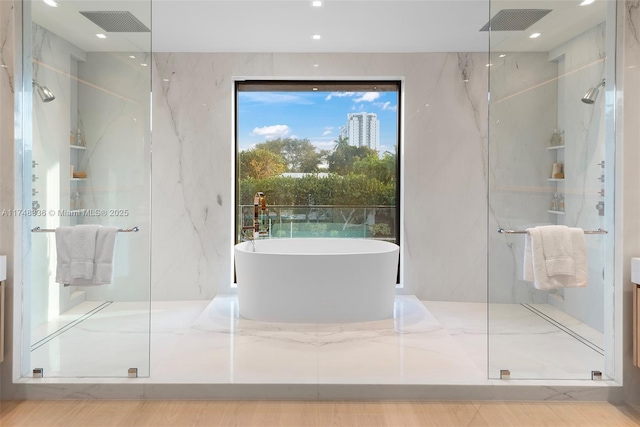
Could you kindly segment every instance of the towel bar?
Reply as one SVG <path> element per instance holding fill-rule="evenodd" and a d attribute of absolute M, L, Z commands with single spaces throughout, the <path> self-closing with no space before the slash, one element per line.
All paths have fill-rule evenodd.
<path fill-rule="evenodd" d="M 503 234 L 525 234 L 528 232 L 525 230 L 507 230 L 502 228 L 498 228 L 496 232 Z M 586 230 L 585 229 L 584 234 L 605 234 L 609 233 L 606 230 L 602 229 L 599 229 L 595 230 L 590 230 L 592 231 Z"/>
<path fill-rule="evenodd" d="M 36 227 L 31 230 L 31 232 L 39 232 L 37 233 L 44 232 L 55 232 L 55 229 L 45 229 L 38 227 Z M 126 229 L 119 229 L 116 231 L 121 232 L 136 232 L 140 231 L 138 226 L 134 226 L 134 227 Z"/>

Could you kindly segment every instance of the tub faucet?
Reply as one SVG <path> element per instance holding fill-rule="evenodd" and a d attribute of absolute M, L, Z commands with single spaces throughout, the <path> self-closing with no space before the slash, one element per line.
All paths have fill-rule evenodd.
<path fill-rule="evenodd" d="M 266 198 L 262 192 L 256 192 L 254 196 L 254 209 L 253 226 L 242 226 L 242 235 L 248 240 L 253 240 L 258 239 L 260 235 L 266 235 L 268 231 L 260 231 L 260 224 L 259 215 L 261 211 L 266 211 Z M 245 232 L 251 230 L 253 231 L 252 235 L 250 236 Z"/>

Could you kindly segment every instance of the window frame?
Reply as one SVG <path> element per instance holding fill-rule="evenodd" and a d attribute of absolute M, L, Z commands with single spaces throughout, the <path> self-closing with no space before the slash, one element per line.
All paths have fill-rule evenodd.
<path fill-rule="evenodd" d="M 401 200 L 402 130 L 402 98 L 403 90 L 402 81 L 396 78 L 385 79 L 365 80 L 360 79 L 354 80 L 266 80 L 258 79 L 254 80 L 248 79 L 234 81 L 234 149 L 234 215 L 233 224 L 234 244 L 240 243 L 237 231 L 238 227 L 240 191 L 239 142 L 239 94 L 246 91 L 259 92 L 313 92 L 315 88 L 322 88 L 322 91 L 339 91 L 362 92 L 375 91 L 382 87 L 386 92 L 392 90 L 396 92 L 397 98 L 396 125 L 396 151 L 395 212 L 396 220 L 394 225 L 395 243 L 401 247 L 401 225 L 402 205 Z M 400 269 L 398 269 L 398 283 L 399 281 Z"/>

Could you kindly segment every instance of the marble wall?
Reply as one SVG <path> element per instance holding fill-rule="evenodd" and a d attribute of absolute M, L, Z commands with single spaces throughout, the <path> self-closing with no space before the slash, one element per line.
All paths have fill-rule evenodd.
<path fill-rule="evenodd" d="M 462 53 L 388 54 L 218 54 L 158 53 L 154 55 L 153 86 L 153 257 L 153 300 L 212 299 L 216 294 L 229 292 L 232 278 L 233 178 L 234 149 L 233 130 L 233 99 L 234 79 L 346 79 L 387 78 L 403 80 L 403 208 L 404 216 L 402 240 L 403 266 L 402 276 L 403 292 L 431 300 L 482 301 L 486 300 L 486 274 L 487 80 L 486 55 Z"/>

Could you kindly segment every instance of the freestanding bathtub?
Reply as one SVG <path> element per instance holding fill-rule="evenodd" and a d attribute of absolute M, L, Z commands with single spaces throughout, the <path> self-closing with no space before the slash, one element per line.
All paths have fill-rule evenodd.
<path fill-rule="evenodd" d="M 243 242 L 235 246 L 236 275 L 240 316 L 250 319 L 273 322 L 322 323 L 370 321 L 392 317 L 397 273 L 399 249 L 397 245 L 383 241 L 363 239 L 319 238 L 301 239 L 274 239 Z"/>

